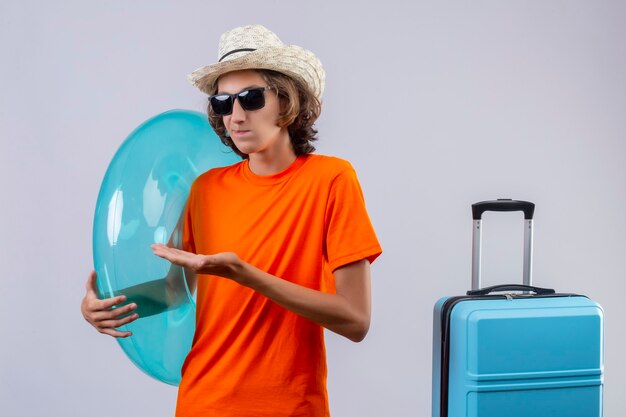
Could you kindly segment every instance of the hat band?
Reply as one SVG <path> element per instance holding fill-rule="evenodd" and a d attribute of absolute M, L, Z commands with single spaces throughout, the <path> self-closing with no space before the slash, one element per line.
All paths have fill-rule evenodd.
<path fill-rule="evenodd" d="M 256 50 L 257 49 L 249 48 L 241 48 L 243 49 L 238 49 L 230 51 L 222 56 L 218 61 L 219 62 L 220 62 L 226 57 L 232 54 L 239 52 L 246 51 L 251 52 Z"/>

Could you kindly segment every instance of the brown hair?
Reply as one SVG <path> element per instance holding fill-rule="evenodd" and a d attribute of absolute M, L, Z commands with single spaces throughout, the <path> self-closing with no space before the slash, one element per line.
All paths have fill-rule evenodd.
<path fill-rule="evenodd" d="M 268 84 L 277 92 L 280 105 L 280 111 L 277 123 L 279 127 L 287 127 L 291 142 L 296 156 L 312 153 L 316 148 L 310 143 L 318 139 L 315 135 L 319 132 L 314 128 L 314 124 L 321 112 L 321 104 L 317 97 L 303 84 L 298 80 L 276 71 L 261 69 L 257 70 Z M 242 158 L 247 159 L 248 155 L 239 151 L 227 133 L 223 120 L 223 116 L 215 115 L 208 104 L 207 111 L 209 122 L 224 144 L 228 146 Z M 210 89 L 212 95 L 217 94 L 217 79 Z"/>

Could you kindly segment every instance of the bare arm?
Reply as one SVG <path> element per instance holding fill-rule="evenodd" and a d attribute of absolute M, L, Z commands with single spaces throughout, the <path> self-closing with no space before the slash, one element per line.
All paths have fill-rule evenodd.
<path fill-rule="evenodd" d="M 213 255 L 199 255 L 160 245 L 152 245 L 155 254 L 199 273 L 215 275 L 231 279 L 260 293 L 278 304 L 331 330 L 356 342 L 363 340 L 369 329 L 371 310 L 370 268 L 367 259 L 349 264 L 334 271 L 337 291 L 335 295 L 307 288 L 282 279 L 267 273 L 243 261 L 235 253 L 221 253 Z"/>
<path fill-rule="evenodd" d="M 246 263 L 242 264 L 242 271 L 236 275 L 236 281 L 255 290 L 283 307 L 315 322 L 330 330 L 358 343 L 364 339 L 369 329 L 371 313 L 371 301 L 370 268 L 369 261 L 361 260 L 336 269 L 334 273 L 336 284 L 336 294 L 325 293 L 304 287 L 276 277 Z"/>

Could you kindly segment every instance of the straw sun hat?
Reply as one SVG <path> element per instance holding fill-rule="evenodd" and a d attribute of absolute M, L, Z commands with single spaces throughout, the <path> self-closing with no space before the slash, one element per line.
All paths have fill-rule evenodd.
<path fill-rule="evenodd" d="M 228 72 L 247 69 L 266 69 L 278 71 L 301 81 L 321 100 L 325 81 L 325 73 L 320 61 L 313 53 L 301 47 L 293 45 L 285 45 L 273 32 L 261 25 L 250 25 L 236 28 L 222 34 L 219 44 L 217 63 L 201 67 L 189 74 L 187 78 L 195 86 L 207 94 L 212 94 L 209 90 L 218 77 Z"/>

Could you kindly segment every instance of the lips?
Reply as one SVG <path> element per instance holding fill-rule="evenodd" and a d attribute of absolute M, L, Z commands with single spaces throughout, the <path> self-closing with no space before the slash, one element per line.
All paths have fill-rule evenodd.
<path fill-rule="evenodd" d="M 250 130 L 233 130 L 231 133 L 236 136 L 242 136 L 250 132 Z"/>

